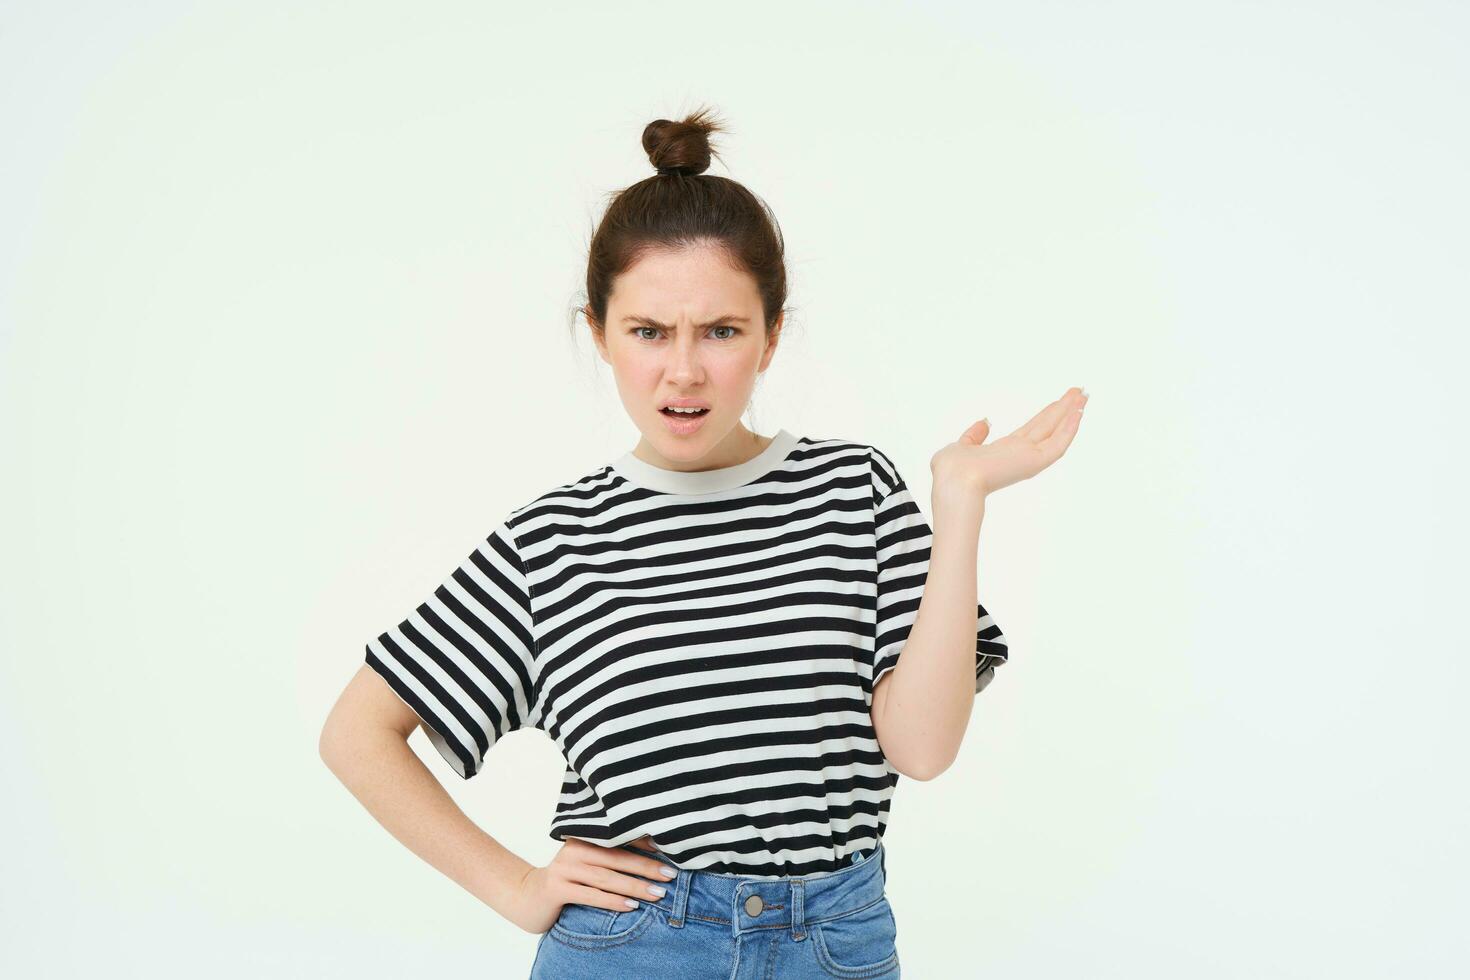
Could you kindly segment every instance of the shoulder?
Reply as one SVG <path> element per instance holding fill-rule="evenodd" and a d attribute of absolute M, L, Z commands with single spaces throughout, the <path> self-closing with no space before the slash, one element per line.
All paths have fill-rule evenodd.
<path fill-rule="evenodd" d="M 551 487 L 512 509 L 505 517 L 502 524 L 515 537 L 522 538 L 549 524 L 572 522 L 590 516 L 607 504 L 625 482 L 614 470 L 610 464 L 603 464 L 577 478 Z"/>
<path fill-rule="evenodd" d="M 839 470 L 843 473 L 860 471 L 866 474 L 871 468 L 872 455 L 876 450 L 872 445 L 862 440 L 843 437 L 829 436 L 825 437 L 801 436 L 791 454 L 790 459 L 809 468 L 821 468 L 825 470 Z"/>
<path fill-rule="evenodd" d="M 903 486 L 903 480 L 897 466 L 892 457 L 876 446 L 869 446 L 870 463 L 875 487 L 880 497 L 884 496 Z"/>
<path fill-rule="evenodd" d="M 865 440 L 841 437 L 814 438 L 803 436 L 798 451 L 808 459 L 834 462 L 850 466 L 855 475 L 859 472 L 870 482 L 875 502 L 880 501 L 905 485 L 894 459 L 881 448 Z"/>
<path fill-rule="evenodd" d="M 905 481 L 893 457 L 877 445 L 865 442 L 860 444 L 866 460 L 875 502 L 880 502 L 905 486 Z"/>

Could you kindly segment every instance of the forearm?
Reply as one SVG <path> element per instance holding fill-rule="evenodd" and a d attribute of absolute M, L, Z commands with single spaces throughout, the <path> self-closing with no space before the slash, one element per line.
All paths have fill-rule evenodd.
<path fill-rule="evenodd" d="M 881 682 L 886 689 L 880 704 L 876 699 L 874 723 L 884 752 L 896 769 L 919 778 L 931 778 L 948 767 L 957 754 L 972 712 L 975 694 L 978 540 L 984 514 L 984 495 L 969 493 L 947 493 L 937 487 L 932 500 L 934 516 L 929 568 L 921 600 L 897 666 Z"/>
<path fill-rule="evenodd" d="M 359 730 L 324 743 L 322 754 L 330 769 L 377 821 L 400 843 L 506 918 L 520 882 L 533 866 L 500 844 L 471 821 L 400 735 L 390 729 Z"/>

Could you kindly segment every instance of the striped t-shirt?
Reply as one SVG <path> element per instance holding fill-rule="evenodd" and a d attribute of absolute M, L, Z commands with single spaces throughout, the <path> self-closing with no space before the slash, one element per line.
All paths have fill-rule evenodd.
<path fill-rule="evenodd" d="M 873 446 L 841 439 L 797 437 L 782 428 L 763 452 L 739 465 L 697 472 L 664 470 L 629 454 L 512 511 L 410 616 L 366 645 L 366 661 L 417 714 L 431 743 L 462 778 L 475 776 L 496 739 L 517 728 L 540 728 L 559 746 L 568 764 L 549 836 L 615 846 L 649 835 L 666 858 L 683 869 L 774 878 L 837 870 L 876 847 L 885 827 L 897 775 L 876 741 L 870 713 L 873 683 L 896 665 L 918 608 L 927 573 L 932 531 L 891 459 Z M 975 691 L 981 691 L 1008 656 L 1007 641 L 982 604 L 977 604 Z"/>

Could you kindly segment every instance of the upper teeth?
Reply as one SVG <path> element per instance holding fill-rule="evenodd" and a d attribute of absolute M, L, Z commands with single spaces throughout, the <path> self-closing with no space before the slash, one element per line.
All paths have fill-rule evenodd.
<path fill-rule="evenodd" d="M 703 411 L 703 408 L 697 407 L 686 407 L 668 406 L 669 410 L 671 411 L 683 413 L 692 413 L 700 411 Z"/>

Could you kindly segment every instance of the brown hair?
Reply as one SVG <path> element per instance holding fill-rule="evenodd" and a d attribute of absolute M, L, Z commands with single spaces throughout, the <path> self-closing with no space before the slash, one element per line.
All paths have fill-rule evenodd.
<path fill-rule="evenodd" d="M 711 109 L 702 108 L 678 122 L 660 118 L 648 124 L 642 132 L 642 145 L 657 173 L 614 193 L 590 240 L 584 313 L 593 329 L 603 329 L 614 280 L 648 252 L 662 249 L 675 250 L 698 244 L 715 244 L 724 249 L 733 265 L 752 275 L 763 303 L 766 332 L 771 331 L 787 300 L 787 276 L 784 259 L 784 241 L 771 208 L 741 184 L 725 177 L 705 173 L 711 161 L 710 133 L 728 131 L 712 117 Z"/>

